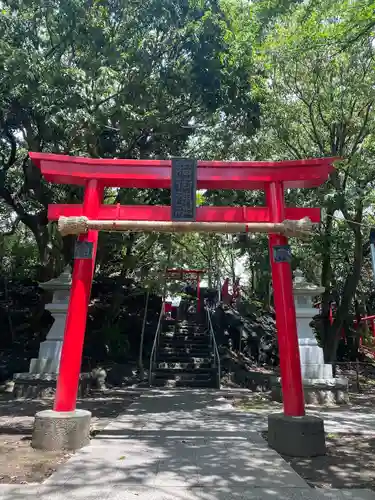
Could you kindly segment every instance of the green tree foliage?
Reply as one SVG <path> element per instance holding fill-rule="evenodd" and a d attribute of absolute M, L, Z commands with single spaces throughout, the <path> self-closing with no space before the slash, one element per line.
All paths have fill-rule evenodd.
<path fill-rule="evenodd" d="M 46 208 L 48 204 L 61 200 L 72 202 L 80 198 L 81 191 L 71 187 L 51 187 L 42 182 L 27 158 L 28 150 L 101 157 L 138 158 L 155 158 L 181 154 L 185 143 L 192 130 L 188 125 L 201 120 L 207 115 L 220 111 L 228 114 L 249 132 L 257 126 L 257 107 L 251 93 L 251 66 L 239 63 L 235 80 L 228 64 L 230 21 L 216 0 L 192 0 L 139 2 L 70 0 L 66 2 L 37 0 L 16 2 L 3 0 L 0 16 L 1 39 L 0 44 L 0 148 L 1 157 L 0 196 L 10 215 L 15 213 L 14 226 L 21 222 L 29 228 L 36 239 L 41 263 L 56 268 L 52 253 L 53 244 L 62 249 L 63 243 L 51 243 L 51 233 L 47 225 Z M 160 200 L 160 193 L 133 193 L 132 203 L 147 197 L 149 204 Z M 117 201 L 130 196 L 119 192 Z M 247 91 L 236 94 L 238 85 Z M 67 258 L 70 246 L 66 243 L 65 253 Z"/>
<path fill-rule="evenodd" d="M 331 329 L 327 318 L 322 336 L 327 358 L 331 360 L 335 358 L 340 332 L 353 308 L 364 301 L 363 286 L 364 265 L 369 265 L 368 255 L 369 249 L 367 235 L 373 220 L 372 208 L 375 178 L 374 149 L 374 32 L 373 28 L 374 4 L 369 1 L 330 2 L 323 0 L 311 0 L 307 2 L 255 2 L 245 7 L 250 14 L 247 22 L 239 23 L 236 38 L 240 47 L 238 53 L 245 53 L 247 49 L 253 52 L 252 63 L 261 76 L 257 81 L 257 90 L 261 107 L 261 127 L 256 135 L 233 133 L 227 121 L 213 118 L 213 126 L 208 125 L 199 131 L 204 148 L 201 153 L 216 159 L 217 152 L 228 159 L 281 159 L 315 157 L 337 157 L 336 170 L 324 186 L 313 190 L 293 190 L 286 193 L 288 203 L 301 206 L 318 206 L 322 208 L 322 223 L 316 238 L 306 244 L 293 240 L 294 266 L 302 267 L 308 278 L 326 287 L 323 304 L 323 314 L 328 318 L 329 303 L 334 298 L 339 306 L 334 324 Z M 258 272 L 263 269 L 262 286 L 267 282 L 268 259 L 258 258 L 267 254 L 267 246 L 258 236 L 254 241 L 245 240 L 240 245 L 249 255 L 249 267 L 255 262 Z M 232 194 L 224 192 L 214 196 L 232 203 L 263 204 L 264 200 L 256 193 L 243 195 L 239 192 Z M 190 144 L 196 155 L 200 142 L 196 141 Z M 250 29 L 255 45 L 245 38 Z M 252 275 L 251 283 L 259 283 L 258 276 Z M 264 295 L 265 285 L 255 293 Z"/>
<path fill-rule="evenodd" d="M 309 201 L 323 208 L 323 225 L 315 248 L 321 260 L 321 283 L 327 288 L 322 309 L 327 314 L 332 291 L 336 292 L 337 301 L 339 305 L 335 322 L 332 329 L 327 322 L 323 335 L 323 342 L 328 360 L 334 360 L 340 333 L 354 300 L 360 279 L 364 255 L 368 247 L 361 224 L 365 222 L 371 212 L 375 175 L 375 167 L 373 155 L 375 123 L 373 111 L 374 99 L 374 55 L 373 40 L 369 33 L 354 44 L 344 44 L 346 37 L 345 24 L 353 3 L 320 2 L 312 9 L 310 4 L 304 4 L 296 8 L 291 16 L 280 18 L 262 46 L 261 56 L 269 69 L 269 85 L 265 109 L 265 122 L 269 128 L 275 157 L 301 157 L 326 156 L 337 157 L 336 169 L 325 186 L 312 192 Z M 345 271 L 340 264 L 333 265 L 330 259 L 334 259 L 337 241 L 346 246 L 345 259 L 347 265 Z M 344 218 L 343 224 L 334 220 L 335 216 Z M 349 247 L 342 237 L 350 240 Z"/>

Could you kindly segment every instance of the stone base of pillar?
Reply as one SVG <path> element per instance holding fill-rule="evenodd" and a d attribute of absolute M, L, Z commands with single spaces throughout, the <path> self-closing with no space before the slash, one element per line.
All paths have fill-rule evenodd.
<path fill-rule="evenodd" d="M 324 359 L 323 350 L 319 347 L 315 338 L 299 338 L 299 347 L 301 366 L 302 379 L 332 379 L 333 377 L 331 364 L 325 364 Z M 301 317 L 300 322 L 301 324 Z"/>
<path fill-rule="evenodd" d="M 34 374 L 53 374 L 58 372 L 59 364 L 59 359 L 49 358 L 32 358 L 30 361 L 30 368 L 29 373 Z"/>
<path fill-rule="evenodd" d="M 303 379 L 304 395 L 306 404 L 318 405 L 325 406 L 345 404 L 349 403 L 348 388 L 348 380 L 345 378 L 332 378 L 330 379 Z M 275 377 L 271 379 L 271 396 L 273 401 L 283 402 L 280 377 Z"/>
<path fill-rule="evenodd" d="M 49 373 L 40 374 L 36 373 L 16 373 L 13 377 L 14 386 L 13 391 L 13 395 L 17 398 L 39 399 L 50 398 L 54 396 L 56 388 L 57 374 Z M 78 392 L 78 397 L 84 397 L 90 392 L 92 376 L 91 373 L 81 373 L 80 378 Z"/>
<path fill-rule="evenodd" d="M 60 359 L 63 341 L 61 340 L 47 340 L 42 342 L 39 349 L 39 354 L 38 358 L 32 358 L 30 361 L 30 367 L 29 372 L 35 374 L 43 374 L 47 373 L 51 374 L 58 373 L 59 369 Z"/>
<path fill-rule="evenodd" d="M 90 434 L 91 412 L 84 410 L 77 410 L 70 412 L 58 412 L 51 410 L 46 410 L 36 413 L 32 438 L 32 447 L 37 449 L 48 450 L 76 450 L 88 445 L 90 442 Z"/>
<path fill-rule="evenodd" d="M 323 419 L 314 416 L 292 417 L 285 416 L 284 414 L 272 414 L 268 416 L 268 442 L 269 446 L 279 453 L 287 456 L 304 457 L 311 457 L 323 455 L 326 453 L 324 424 Z"/>

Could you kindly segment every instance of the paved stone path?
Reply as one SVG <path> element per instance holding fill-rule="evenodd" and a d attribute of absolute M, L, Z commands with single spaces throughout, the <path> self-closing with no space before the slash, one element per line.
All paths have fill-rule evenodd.
<path fill-rule="evenodd" d="M 326 494 L 321 491 L 311 489 L 277 453 L 268 448 L 258 431 L 265 428 L 264 416 L 239 412 L 232 408 L 231 404 L 215 391 L 193 390 L 189 391 L 147 391 L 123 414 L 116 419 L 92 441 L 90 446 L 78 452 L 61 468 L 42 485 L 6 486 L 0 489 L 0 500 L 61 500 L 65 499 L 80 500 L 258 500 L 316 500 L 320 499 L 343 500 L 348 498 L 368 500 L 375 498 L 374 493 L 357 491 L 354 496 L 347 496 L 348 492 L 330 492 Z"/>

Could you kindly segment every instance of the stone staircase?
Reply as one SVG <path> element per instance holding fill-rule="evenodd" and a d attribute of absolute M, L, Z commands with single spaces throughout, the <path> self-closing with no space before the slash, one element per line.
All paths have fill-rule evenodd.
<path fill-rule="evenodd" d="M 205 326 L 191 319 L 181 321 L 165 320 L 163 326 L 156 349 L 151 378 L 153 386 L 180 387 L 218 387 L 218 371 L 215 365 L 214 350 L 210 337 L 209 332 Z"/>

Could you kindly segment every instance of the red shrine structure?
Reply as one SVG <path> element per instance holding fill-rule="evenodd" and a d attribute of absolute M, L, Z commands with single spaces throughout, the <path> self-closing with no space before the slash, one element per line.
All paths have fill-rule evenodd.
<path fill-rule="evenodd" d="M 160 221 L 171 221 L 171 206 L 128 206 L 103 204 L 103 191 L 105 187 L 136 188 L 171 188 L 172 160 L 96 159 L 40 153 L 30 153 L 31 159 L 48 182 L 84 186 L 84 203 L 75 205 L 57 204 L 48 206 L 48 219 L 55 222 L 61 217 L 74 217 L 85 216 L 86 220 L 117 221 Z M 299 220 L 307 217 L 314 223 L 320 223 L 320 208 L 307 208 L 285 207 L 284 189 L 301 188 L 314 188 L 324 183 L 332 172 L 334 157 L 293 161 L 267 162 L 197 161 L 197 189 L 264 190 L 266 198 L 266 207 L 225 207 L 205 206 L 197 207 L 195 221 L 205 223 L 242 223 L 246 224 L 255 223 L 281 223 L 286 220 Z M 285 416 L 303 416 L 305 411 L 292 284 L 292 274 L 287 236 L 273 231 L 269 236 L 270 261 L 272 273 L 284 408 Z M 87 246 L 88 251 L 75 255 L 72 284 L 54 406 L 56 412 L 70 412 L 75 411 L 87 314 L 94 271 L 98 237 L 98 230 L 89 228 L 78 236 L 78 241 Z"/>
<path fill-rule="evenodd" d="M 200 289 L 201 275 L 207 271 L 203 270 L 184 269 L 166 269 L 166 275 L 168 279 L 174 279 L 184 281 L 184 280 L 188 281 L 192 281 L 196 283 L 197 295 L 197 312 L 201 311 L 201 302 Z"/>

